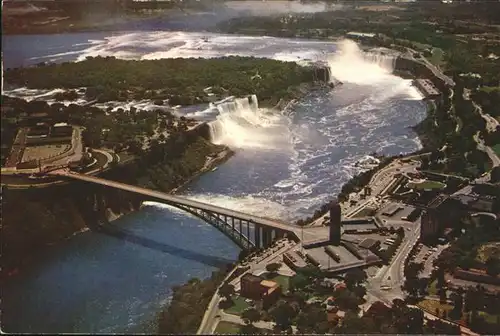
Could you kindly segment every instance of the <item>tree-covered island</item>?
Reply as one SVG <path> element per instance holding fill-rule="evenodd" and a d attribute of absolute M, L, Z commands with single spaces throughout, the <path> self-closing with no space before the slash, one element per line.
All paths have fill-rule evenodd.
<path fill-rule="evenodd" d="M 310 83 L 314 80 L 314 68 L 301 66 L 293 62 L 284 62 L 261 58 L 231 56 L 220 58 L 206 59 L 184 58 L 138 61 L 117 59 L 113 57 L 90 57 L 81 62 L 45 65 L 40 63 L 37 67 L 8 69 L 5 71 L 4 78 L 7 83 L 38 89 L 52 89 L 61 88 L 71 90 L 86 87 L 85 95 L 90 100 L 96 99 L 101 102 L 149 99 L 156 101 L 168 100 L 170 106 L 195 104 L 211 101 L 206 89 L 217 96 L 244 96 L 255 93 L 262 105 L 276 104 L 280 99 L 291 99 L 295 97 L 301 84 Z M 66 97 L 74 97 L 70 90 Z"/>

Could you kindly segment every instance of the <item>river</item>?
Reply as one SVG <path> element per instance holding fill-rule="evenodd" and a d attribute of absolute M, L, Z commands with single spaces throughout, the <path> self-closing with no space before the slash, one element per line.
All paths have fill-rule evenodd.
<path fill-rule="evenodd" d="M 257 108 L 257 102 L 227 114 L 231 107 L 227 104 L 220 107 L 218 117 L 207 107 L 191 115 L 203 119 L 215 119 L 219 130 L 214 141 L 227 144 L 236 151 L 235 155 L 215 171 L 205 174 L 189 185 L 183 193 L 190 198 L 269 217 L 291 220 L 311 214 L 324 202 L 337 194 L 342 184 L 359 171 L 353 163 L 373 151 L 390 155 L 411 152 L 421 147 L 417 135 L 409 128 L 425 118 L 425 105 L 411 83 L 391 74 L 393 62 L 390 58 L 363 55 L 351 41 L 336 45 L 330 42 L 183 32 L 136 31 L 130 32 L 8 37 L 4 59 L 5 67 L 32 64 L 42 61 L 71 61 L 83 59 L 87 56 L 108 55 L 133 59 L 146 59 L 168 57 L 215 57 L 228 54 L 249 55 L 305 62 L 321 59 L 329 62 L 332 74 L 345 83 L 335 89 L 313 92 L 286 113 Z M 132 235 L 144 238 L 139 244 L 94 232 L 78 234 L 40 256 L 36 267 L 22 270 L 3 285 L 2 304 L 3 331 L 10 332 L 60 333 L 65 332 L 100 333 L 155 333 L 155 320 L 160 308 L 169 300 L 172 287 L 183 283 L 191 277 L 205 278 L 221 263 L 236 259 L 239 251 L 230 240 L 206 223 L 160 204 L 148 203 L 140 211 L 120 218 L 111 224 L 128 230 Z"/>

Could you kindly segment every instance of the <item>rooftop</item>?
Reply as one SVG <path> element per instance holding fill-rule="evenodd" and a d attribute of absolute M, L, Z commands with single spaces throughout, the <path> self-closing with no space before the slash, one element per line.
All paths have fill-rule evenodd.
<path fill-rule="evenodd" d="M 374 239 L 368 238 L 364 240 L 359 244 L 360 247 L 368 249 L 372 248 L 378 241 Z"/>
<path fill-rule="evenodd" d="M 364 37 L 369 37 L 371 38 L 376 36 L 376 34 L 372 33 L 353 32 L 349 32 L 345 35 L 351 36 Z"/>
<path fill-rule="evenodd" d="M 254 275 L 250 273 L 246 273 L 246 274 L 242 276 L 242 280 L 248 281 L 250 282 L 254 282 L 261 283 L 261 281 L 264 281 L 258 276 Z"/>
<path fill-rule="evenodd" d="M 262 280 L 260 283 L 262 286 L 270 288 L 274 288 L 275 287 L 279 285 L 275 282 L 270 280 Z"/>
<path fill-rule="evenodd" d="M 429 202 L 428 207 L 434 209 L 438 208 L 439 206 L 445 202 L 448 198 L 448 196 L 444 194 L 439 194 L 439 195 Z"/>

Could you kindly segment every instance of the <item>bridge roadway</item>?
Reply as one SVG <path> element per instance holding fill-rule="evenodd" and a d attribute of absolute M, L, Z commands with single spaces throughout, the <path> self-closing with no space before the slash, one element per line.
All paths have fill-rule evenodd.
<path fill-rule="evenodd" d="M 194 208 L 242 220 L 265 227 L 277 229 L 281 231 L 295 233 L 296 237 L 300 237 L 300 227 L 293 225 L 283 223 L 229 209 L 192 200 L 186 198 L 148 189 L 130 185 L 97 177 L 93 176 L 76 173 L 69 171 L 63 171 L 62 170 L 49 172 L 48 174 L 66 177 L 87 182 L 93 183 L 143 195 L 152 198 L 152 200 L 158 200 L 171 205 L 179 205 L 187 207 Z"/>

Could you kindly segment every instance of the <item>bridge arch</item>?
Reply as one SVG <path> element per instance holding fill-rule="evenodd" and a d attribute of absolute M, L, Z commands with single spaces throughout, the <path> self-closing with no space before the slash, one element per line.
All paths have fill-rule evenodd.
<path fill-rule="evenodd" d="M 182 210 L 188 213 L 193 215 L 211 225 L 233 241 L 237 245 L 244 250 L 249 250 L 255 247 L 256 245 L 250 238 L 249 232 L 250 230 L 249 226 L 251 222 L 246 223 L 247 231 L 247 236 L 242 231 L 243 224 L 240 219 L 240 230 L 235 226 L 230 224 L 223 220 L 217 215 L 211 212 L 187 207 L 182 205 L 176 204 L 170 204 L 165 202 L 161 202 L 174 207 Z M 256 229 L 254 226 L 254 230 Z"/>
<path fill-rule="evenodd" d="M 242 248 L 247 250 L 256 247 L 268 247 L 274 238 L 280 238 L 288 234 L 293 236 L 297 236 L 297 227 L 274 220 L 260 217 L 221 207 L 158 191 L 109 180 L 95 176 L 86 175 L 73 172 L 55 171 L 50 174 L 82 181 L 88 183 L 95 184 L 105 187 L 114 188 L 140 195 L 143 201 L 150 200 L 171 206 L 187 212 L 201 219 L 210 224 L 227 236 Z M 253 230 L 253 240 L 251 232 Z"/>

